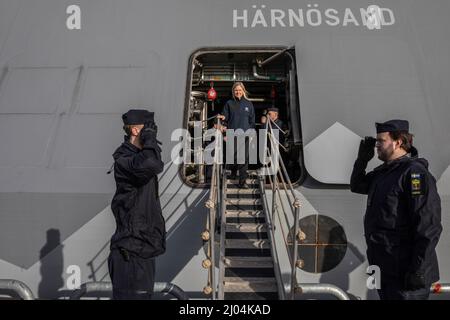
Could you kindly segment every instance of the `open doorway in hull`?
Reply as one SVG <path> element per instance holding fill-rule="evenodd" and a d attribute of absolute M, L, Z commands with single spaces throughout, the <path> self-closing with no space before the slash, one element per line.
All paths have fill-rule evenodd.
<path fill-rule="evenodd" d="M 295 66 L 295 53 L 293 49 L 273 47 L 267 48 L 207 48 L 196 51 L 190 58 L 190 67 L 188 73 L 184 126 L 194 138 L 194 130 L 204 132 L 213 126 L 213 120 L 207 120 L 221 113 L 226 102 L 232 98 L 232 85 L 237 81 L 243 82 L 249 94 L 249 100 L 253 103 L 255 110 L 256 129 L 261 127 L 261 119 L 269 107 L 277 107 L 279 111 L 279 117 L 286 126 L 285 147 L 282 156 L 291 181 L 296 184 L 301 183 L 304 177 L 302 150 L 300 118 L 297 85 L 297 76 Z M 191 186 L 198 187 L 208 186 L 210 182 L 211 166 L 200 164 L 196 163 L 182 165 L 181 174 L 184 181 Z M 196 147 L 192 139 L 188 157 L 194 162 L 194 157 L 201 155 L 208 142 Z M 213 87 L 216 93 L 216 100 L 208 99 L 208 91 Z M 249 164 L 249 170 L 258 169 L 258 164 Z"/>

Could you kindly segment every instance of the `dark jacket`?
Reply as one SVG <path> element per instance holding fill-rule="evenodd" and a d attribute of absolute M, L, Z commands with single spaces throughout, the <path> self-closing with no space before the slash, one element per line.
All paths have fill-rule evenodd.
<path fill-rule="evenodd" d="M 225 120 L 228 123 L 227 128 L 236 130 L 237 129 L 241 129 L 245 132 L 246 130 L 255 128 L 255 113 L 253 103 L 243 97 L 239 100 L 230 99 L 225 105 L 223 111 L 223 115 L 225 116 Z"/>
<path fill-rule="evenodd" d="M 428 162 L 424 159 L 404 156 L 388 164 L 384 164 L 365 175 L 366 161 L 356 160 L 351 178 L 351 191 L 368 195 L 366 212 L 364 220 L 365 235 L 368 248 L 367 252 L 369 263 L 380 267 L 382 280 L 383 274 L 391 277 L 402 278 L 406 272 L 420 272 L 425 276 L 425 280 L 429 284 L 439 280 L 438 262 L 435 250 L 442 230 L 441 219 L 441 207 L 440 198 L 437 192 L 435 179 L 428 170 Z"/>
<path fill-rule="evenodd" d="M 117 227 L 115 232 L 111 239 L 111 250 L 122 248 L 143 258 L 150 258 L 164 253 L 166 232 L 159 199 L 157 174 L 163 171 L 163 165 L 160 154 L 161 149 L 156 144 L 150 147 L 146 146 L 141 150 L 126 140 L 114 153 L 114 173 L 117 189 L 111 204 L 111 208 L 115 218 Z"/>

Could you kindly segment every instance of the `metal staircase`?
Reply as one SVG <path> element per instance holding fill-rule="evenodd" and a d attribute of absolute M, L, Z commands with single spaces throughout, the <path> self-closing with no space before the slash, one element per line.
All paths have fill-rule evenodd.
<path fill-rule="evenodd" d="M 249 188 L 245 189 L 239 188 L 236 180 L 225 179 L 223 190 L 223 208 L 221 222 L 221 237 L 220 244 L 221 250 L 219 266 L 219 299 L 233 300 L 264 299 L 279 299 L 277 280 L 275 276 L 274 264 L 272 256 L 271 245 L 265 212 L 262 201 L 260 186 L 254 172 L 249 172 L 249 178 L 246 182 Z"/>
<path fill-rule="evenodd" d="M 215 138 L 214 161 L 212 171 L 210 193 L 206 206 L 209 210 L 207 218 L 206 229 L 202 234 L 202 240 L 208 243 L 206 256 L 201 265 L 208 270 L 208 281 L 203 291 L 213 299 L 235 299 L 239 300 L 258 299 L 286 299 L 287 291 L 282 280 L 275 239 L 275 217 L 281 212 L 278 208 L 276 198 L 280 196 L 278 175 L 282 180 L 283 187 L 287 188 L 283 176 L 285 176 L 288 183 L 289 190 L 295 198 L 294 191 L 281 158 L 278 152 L 274 153 L 275 160 L 279 158 L 282 165 L 283 173 L 278 169 L 267 176 L 267 171 L 248 171 L 247 188 L 240 188 L 235 180 L 230 180 L 220 160 L 222 138 L 220 130 L 216 130 Z M 291 289 L 296 287 L 297 250 L 298 236 L 293 236 L 292 243 L 294 243 L 290 259 L 292 267 L 291 278 Z M 299 210 L 298 199 L 291 203 L 292 213 L 295 222 L 294 235 L 298 235 L 298 224 Z M 271 150 L 278 150 L 271 136 L 271 127 L 270 122 L 266 132 L 271 145 Z M 267 189 L 266 177 L 270 180 L 271 189 Z M 290 299 L 294 298 L 295 290 L 290 290 Z M 265 151 L 273 160 L 272 154 L 267 147 Z M 221 124 L 218 117 L 216 125 L 219 129 Z M 219 268 L 219 273 L 217 278 L 216 270 L 217 264 Z M 263 169 L 268 169 L 266 164 Z M 267 199 L 270 194 L 271 200 Z M 218 235 L 220 240 L 216 241 Z"/>

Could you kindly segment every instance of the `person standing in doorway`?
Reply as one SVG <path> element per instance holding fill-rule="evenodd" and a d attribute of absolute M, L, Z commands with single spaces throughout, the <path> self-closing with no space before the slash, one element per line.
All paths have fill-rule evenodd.
<path fill-rule="evenodd" d="M 234 146 L 234 156 L 233 163 L 231 166 L 231 174 L 230 179 L 236 179 L 237 172 L 239 172 L 239 187 L 244 188 L 248 188 L 246 182 L 248 166 L 249 142 L 250 129 L 254 130 L 255 126 L 255 114 L 254 107 L 251 101 L 248 100 L 248 94 L 243 83 L 241 82 L 235 82 L 232 88 L 233 99 L 226 102 L 222 114 L 217 116 L 221 119 L 227 121 L 227 126 L 228 130 L 234 130 L 233 138 L 235 143 Z M 242 152 L 244 152 L 244 157 L 243 162 L 238 155 Z M 230 138 L 227 130 L 227 143 L 230 143 Z"/>

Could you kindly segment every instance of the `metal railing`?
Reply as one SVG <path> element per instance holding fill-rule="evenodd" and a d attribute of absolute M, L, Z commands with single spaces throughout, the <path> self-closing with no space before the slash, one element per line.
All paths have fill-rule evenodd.
<path fill-rule="evenodd" d="M 328 294 L 334 296 L 340 300 L 350 300 L 349 296 L 341 289 L 336 286 L 329 284 L 299 284 L 296 289 L 296 293 L 301 294 Z M 436 283 L 430 287 L 430 294 L 446 294 L 450 293 L 450 284 Z"/>
<path fill-rule="evenodd" d="M 283 283 L 277 251 L 276 252 L 274 229 L 274 223 L 273 218 L 269 213 L 269 202 L 266 195 L 264 191 L 265 189 L 265 181 L 259 175 L 259 185 L 261 192 L 261 198 L 263 207 L 266 214 L 266 222 L 268 234 L 270 241 L 269 241 L 271 248 L 273 262 L 275 275 L 277 285 L 279 300 L 285 300 L 286 291 L 284 287 Z"/>
<path fill-rule="evenodd" d="M 111 294 L 112 292 L 112 282 L 88 282 L 82 284 L 79 289 L 75 290 L 73 294 L 70 296 L 70 300 L 78 300 L 87 294 L 97 292 L 95 293 L 101 292 Z M 154 293 L 167 293 L 171 295 L 179 300 L 189 300 L 189 298 L 183 290 L 177 286 L 171 283 L 161 282 L 155 282 L 153 290 Z"/>
<path fill-rule="evenodd" d="M 275 234 L 275 218 L 278 217 L 282 231 L 291 265 L 290 284 L 291 284 L 289 298 L 294 300 L 295 296 L 295 289 L 297 286 L 297 267 L 301 267 L 302 261 L 298 259 L 298 243 L 302 238 L 302 233 L 299 226 L 300 210 L 301 205 L 300 200 L 293 187 L 284 163 L 278 148 L 284 148 L 276 138 L 271 125 L 277 126 L 280 133 L 285 134 L 270 118 L 267 118 L 266 131 L 264 137 L 269 140 L 270 148 L 267 145 L 267 139 L 264 143 L 265 149 L 263 163 L 264 174 L 259 175 L 260 180 L 268 176 L 271 189 L 272 198 L 271 209 L 271 233 Z M 289 203 L 289 209 L 286 210 L 281 196 L 280 187 L 280 183 L 284 190 Z M 290 251 L 287 240 L 289 236 L 289 229 L 294 228 L 291 236 L 292 248 Z M 284 220 L 288 227 L 288 233 L 283 229 L 282 214 L 284 214 Z M 288 214 L 290 208 L 294 223 L 290 226 Z M 269 168 L 267 161 L 267 157 L 271 158 L 271 167 Z M 266 189 L 262 188 L 265 197 L 267 198 Z M 273 251 L 277 251 L 273 243 L 272 244 Z M 281 212 L 278 210 L 281 205 Z M 279 199 L 279 204 L 276 200 Z"/>
<path fill-rule="evenodd" d="M 329 284 L 299 284 L 296 289 L 296 293 L 301 294 L 326 294 L 334 296 L 340 300 L 350 300 L 349 296 L 341 289 L 336 286 Z M 434 283 L 430 288 L 430 294 L 446 294 L 450 293 L 450 284 Z"/>
<path fill-rule="evenodd" d="M 15 292 L 22 300 L 34 300 L 35 298 L 32 292 L 28 286 L 24 283 L 18 280 L 10 279 L 0 279 L 0 290 L 6 290 Z"/>
<path fill-rule="evenodd" d="M 217 286 L 215 276 L 215 267 L 216 263 L 215 254 L 215 233 L 218 221 L 220 217 L 221 203 L 221 184 L 222 166 L 220 157 L 222 156 L 221 149 L 222 140 L 221 127 L 221 122 L 219 118 L 217 118 L 217 129 L 215 135 L 215 139 L 214 158 L 211 179 L 209 200 L 206 201 L 205 206 L 210 210 L 207 219 L 206 229 L 202 234 L 202 239 L 208 242 L 207 257 L 203 260 L 202 265 L 204 268 L 208 269 L 208 282 L 202 291 L 207 295 L 211 295 L 212 300 L 216 299 Z"/>
<path fill-rule="evenodd" d="M 331 295 L 335 297 L 340 300 L 350 300 L 349 296 L 341 289 L 334 285 L 328 284 L 300 284 L 295 288 L 295 293 L 304 294 L 326 294 Z"/>
<path fill-rule="evenodd" d="M 430 289 L 430 293 L 433 294 L 439 294 L 446 293 L 446 294 L 450 293 L 450 284 L 446 284 L 436 283 L 434 285 L 433 283 Z"/>
<path fill-rule="evenodd" d="M 335 296 L 340 300 L 350 300 L 347 294 L 339 288 L 330 284 L 303 284 L 299 285 L 297 281 L 297 268 L 302 268 L 304 261 L 298 258 L 298 248 L 299 242 L 305 240 L 305 235 L 301 230 L 299 224 L 301 203 L 297 193 L 293 187 L 284 162 L 279 152 L 279 148 L 284 148 L 276 138 L 273 133 L 272 124 L 276 126 L 280 133 L 285 134 L 275 123 L 268 119 L 268 124 L 266 127 L 266 136 L 270 142 L 270 148 L 267 148 L 267 155 L 274 160 L 273 155 L 275 152 L 275 157 L 279 164 L 276 169 L 273 175 L 268 175 L 272 193 L 272 217 L 269 215 L 271 222 L 271 233 L 275 234 L 275 217 L 278 217 L 286 248 L 291 264 L 289 299 L 294 300 L 297 293 L 308 294 L 327 294 Z M 279 186 L 281 186 L 288 200 L 289 206 L 284 205 Z M 289 211 L 294 220 L 292 225 L 289 221 Z M 292 250 L 289 249 L 289 236 L 291 238 Z M 284 220 L 287 230 L 283 229 L 283 220 Z M 266 162 L 264 159 L 264 164 L 267 170 Z M 292 229 L 291 233 L 288 231 Z M 261 189 L 265 192 L 264 188 Z"/>

